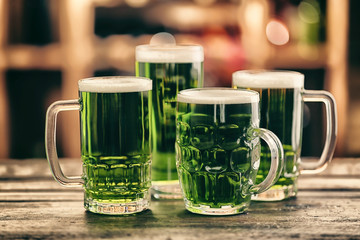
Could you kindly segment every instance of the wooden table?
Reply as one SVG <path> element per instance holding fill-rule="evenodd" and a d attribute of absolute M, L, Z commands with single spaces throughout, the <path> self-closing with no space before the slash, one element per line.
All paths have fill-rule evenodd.
<path fill-rule="evenodd" d="M 66 188 L 57 184 L 51 175 L 46 160 L 42 159 L 31 160 L 6 160 L 0 161 L 0 239 L 112 239 L 158 239 L 162 240 L 191 239 L 212 239 L 216 240 L 237 239 L 360 239 L 360 159 L 334 159 L 326 171 L 316 176 L 302 176 L 299 182 L 300 190 L 297 198 L 279 202 L 252 202 L 249 213 L 240 215 L 220 217 L 196 215 L 185 211 L 183 202 L 178 200 L 166 201 L 152 201 L 151 210 L 133 216 L 110 216 L 94 214 L 84 210 L 82 189 Z M 81 170 L 81 162 L 77 159 L 69 160 L 61 159 L 65 174 L 70 175 L 77 175 Z"/>

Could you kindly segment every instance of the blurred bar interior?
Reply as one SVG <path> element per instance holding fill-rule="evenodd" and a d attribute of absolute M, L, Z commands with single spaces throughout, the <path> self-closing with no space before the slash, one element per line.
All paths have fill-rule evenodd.
<path fill-rule="evenodd" d="M 130 0 L 0 0 L 0 158 L 45 158 L 44 138 L 45 112 L 50 103 L 56 100 L 77 98 L 77 80 L 85 77 L 105 75 L 134 75 L 134 61 L 135 45 L 148 43 L 153 34 L 164 31 L 173 33 L 179 43 L 195 43 L 203 45 L 205 50 L 205 86 L 231 86 L 231 73 L 237 70 L 261 68 L 274 69 L 289 69 L 305 73 L 305 89 L 326 89 L 334 95 L 338 104 L 338 143 L 335 156 L 360 156 L 360 122 L 359 69 L 360 29 L 354 24 L 359 22 L 360 1 L 350 0 Z M 303 156 L 319 156 L 326 129 L 319 128 L 323 119 L 322 105 L 308 104 L 306 108 L 303 143 Z M 80 157 L 78 112 L 62 113 L 59 121 L 58 134 L 59 155 L 63 157 Z"/>

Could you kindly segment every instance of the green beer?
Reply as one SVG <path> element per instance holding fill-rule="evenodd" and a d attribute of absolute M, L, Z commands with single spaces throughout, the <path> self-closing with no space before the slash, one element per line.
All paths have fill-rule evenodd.
<path fill-rule="evenodd" d="M 191 73 L 196 72 L 201 73 L 202 65 L 201 63 L 145 63 L 137 62 L 136 74 L 139 76 L 145 76 L 151 79 L 154 79 L 153 86 L 153 118 L 154 124 L 153 141 L 153 155 L 152 178 L 154 181 L 177 180 L 177 175 L 175 163 L 175 153 L 174 144 L 176 133 L 175 135 L 176 96 L 179 91 L 184 89 L 193 88 L 199 86 L 199 80 L 201 79 L 201 75 L 197 76 L 192 76 Z"/>
<path fill-rule="evenodd" d="M 297 181 L 301 169 L 311 173 L 315 173 L 324 168 L 332 156 L 334 149 L 336 137 L 336 112 L 335 103 L 330 93 L 323 91 L 314 91 L 304 90 L 304 76 L 300 73 L 288 71 L 269 71 L 259 70 L 257 71 L 240 71 L 233 73 L 233 87 L 240 89 L 249 89 L 257 91 L 260 95 L 260 104 L 261 114 L 260 127 L 268 129 L 275 133 L 282 142 L 284 151 L 284 168 L 280 177 L 271 189 L 254 197 L 254 199 L 268 201 L 285 199 L 291 197 L 296 196 L 298 190 Z M 301 161 L 301 151 L 303 120 L 303 109 L 304 101 L 317 102 L 321 102 L 325 103 L 329 125 L 328 126 L 327 137 L 322 156 L 318 162 L 309 165 Z M 258 172 L 257 181 L 262 181 L 269 170 L 269 149 L 263 145 L 261 152 L 261 164 Z"/>
<path fill-rule="evenodd" d="M 139 212 L 148 208 L 150 199 L 149 191 L 151 184 L 150 115 L 151 102 L 148 98 L 151 93 L 152 83 L 150 79 L 133 77 L 96 77 L 79 80 L 79 100 L 59 101 L 49 107 L 47 119 L 47 136 L 54 133 L 52 112 L 68 110 L 80 110 L 81 146 L 81 156 L 83 163 L 83 172 L 82 179 L 71 179 L 61 175 L 56 164 L 57 157 L 53 151 L 55 143 L 48 140 L 47 152 L 50 165 L 55 177 L 62 185 L 84 185 L 84 207 L 91 212 L 107 214 L 129 214 Z"/>
<path fill-rule="evenodd" d="M 295 196 L 297 192 L 297 178 L 299 174 L 299 162 L 301 151 L 301 144 L 302 124 L 301 120 L 302 118 L 302 102 L 298 100 L 301 99 L 301 88 L 273 88 L 265 89 L 249 88 L 259 92 L 261 97 L 260 108 L 261 116 L 260 127 L 268 129 L 275 133 L 282 142 L 284 151 L 284 166 L 283 173 L 272 188 L 272 190 L 281 189 L 284 191 L 284 196 L 288 197 Z M 270 156 L 269 149 L 263 145 L 261 157 L 263 163 L 260 167 L 258 172 L 257 181 L 259 182 L 263 181 L 269 170 Z"/>
<path fill-rule="evenodd" d="M 153 80 L 152 109 L 152 119 L 151 123 L 153 128 L 152 137 L 152 154 L 153 158 L 152 167 L 153 195 L 156 198 L 180 198 L 181 196 L 178 186 L 178 179 L 175 162 L 175 150 L 174 145 L 176 134 L 175 118 L 176 114 L 176 104 L 177 94 L 180 90 L 199 87 L 203 86 L 203 53 L 201 46 L 170 45 L 162 46 L 142 45 L 136 47 L 136 76 L 140 76 L 149 78 Z"/>
<path fill-rule="evenodd" d="M 301 145 L 303 110 L 303 105 L 301 93 L 303 86 L 303 79 L 301 74 L 295 74 L 292 78 L 285 75 L 283 77 L 279 74 L 275 80 L 273 75 L 270 81 L 266 81 L 266 77 L 271 76 L 264 73 L 259 79 L 255 78 L 251 78 L 251 72 L 249 79 L 244 77 L 244 72 L 239 71 L 237 76 L 234 72 L 233 85 L 239 88 L 245 88 L 257 91 L 260 95 L 260 109 L 261 115 L 260 122 L 260 126 L 270 130 L 276 134 L 282 142 L 284 151 L 284 168 L 280 177 L 277 182 L 273 185 L 271 189 L 259 196 L 255 196 L 260 200 L 280 200 L 297 195 L 297 178 L 299 174 L 299 165 L 301 150 Z M 262 163 L 258 172 L 257 181 L 262 181 L 269 170 L 269 149 L 263 145 L 261 152 Z M 262 72 L 253 72 L 260 74 Z"/>
<path fill-rule="evenodd" d="M 182 190 L 184 195 L 186 208 L 194 213 L 221 215 L 240 213 L 248 208 L 251 197 L 250 190 L 255 184 L 260 158 L 260 137 L 258 105 L 259 97 L 255 92 L 221 88 L 207 88 L 182 91 L 178 96 L 177 134 L 176 141 L 177 166 Z"/>

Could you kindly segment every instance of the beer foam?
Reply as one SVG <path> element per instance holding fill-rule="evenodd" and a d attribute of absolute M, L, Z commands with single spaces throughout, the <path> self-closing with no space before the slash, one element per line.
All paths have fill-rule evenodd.
<path fill-rule="evenodd" d="M 140 45 L 136 47 L 135 53 L 137 62 L 162 63 L 178 63 L 201 62 L 204 60 L 204 54 L 202 46 L 198 45 L 177 45 L 175 39 L 171 34 L 162 32 L 154 35 L 150 41 L 150 45 Z"/>
<path fill-rule="evenodd" d="M 247 70 L 243 71 L 238 71 L 233 73 L 232 78 L 233 86 L 249 88 L 304 88 L 304 75 L 298 72 L 290 71 L 272 70 L 274 71 L 260 70 Z"/>
<path fill-rule="evenodd" d="M 108 93 L 136 92 L 152 90 L 152 80 L 147 78 L 130 76 L 111 76 L 107 77 L 96 77 L 83 79 L 78 81 L 79 91 L 85 92 Z"/>
<path fill-rule="evenodd" d="M 249 90 L 238 90 L 230 88 L 195 88 L 193 89 L 181 90 L 177 96 L 177 101 L 180 102 L 198 104 L 239 104 L 259 102 L 259 95 L 257 92 Z"/>

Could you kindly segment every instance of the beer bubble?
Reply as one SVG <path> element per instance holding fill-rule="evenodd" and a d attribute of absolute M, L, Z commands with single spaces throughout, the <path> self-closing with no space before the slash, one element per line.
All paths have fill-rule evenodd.
<path fill-rule="evenodd" d="M 173 35 L 169 33 L 165 32 L 160 32 L 162 33 L 158 33 L 153 36 L 150 41 L 150 46 L 174 46 L 176 45 L 176 41 Z"/>

